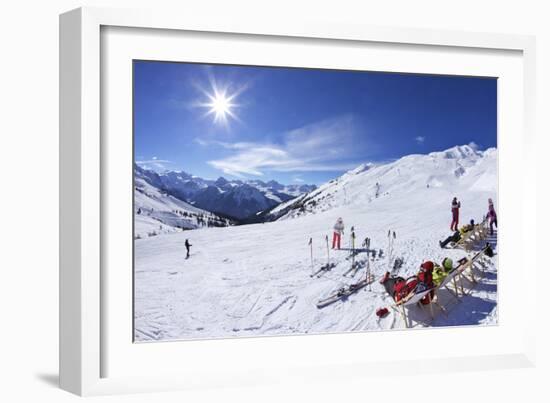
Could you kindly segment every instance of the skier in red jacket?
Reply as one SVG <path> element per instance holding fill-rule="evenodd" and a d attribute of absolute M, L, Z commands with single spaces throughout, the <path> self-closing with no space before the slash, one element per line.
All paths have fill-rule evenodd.
<path fill-rule="evenodd" d="M 333 231 L 333 236 L 332 249 L 336 249 L 334 248 L 340 249 L 341 245 L 341 235 L 343 234 L 344 230 L 344 225 L 342 217 L 338 218 L 333 228 L 334 232 Z"/>
<path fill-rule="evenodd" d="M 452 221 L 450 229 L 453 231 L 457 231 L 458 230 L 459 216 L 459 210 L 461 206 L 460 201 L 456 201 L 458 200 L 455 196 L 452 201 Z"/>

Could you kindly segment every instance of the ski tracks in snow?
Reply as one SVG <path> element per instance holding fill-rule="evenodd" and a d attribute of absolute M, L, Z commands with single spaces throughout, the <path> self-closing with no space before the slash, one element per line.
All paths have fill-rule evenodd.
<path fill-rule="evenodd" d="M 394 273 L 403 277 L 415 274 L 424 259 L 440 263 L 446 256 L 456 261 L 467 254 L 463 251 L 439 248 L 438 241 L 448 236 L 448 215 L 434 215 L 434 205 L 419 206 L 414 213 L 423 220 L 420 226 L 418 219 L 395 221 L 393 213 L 400 207 L 393 204 L 391 197 L 372 201 L 367 209 L 351 205 L 310 216 L 269 223 L 234 227 L 201 229 L 188 232 L 161 235 L 137 241 L 135 245 L 135 340 L 164 340 L 242 336 L 359 331 L 395 328 L 404 326 L 393 311 L 383 320 L 374 315 L 377 308 L 388 307 L 393 302 L 378 280 L 389 268 L 386 254 L 388 227 L 397 232 L 393 256 L 403 258 L 403 265 Z M 311 263 L 307 241 L 312 236 L 315 270 L 327 263 L 325 236 L 330 235 L 330 224 L 342 215 L 348 226 L 355 225 L 357 240 L 371 237 L 371 248 L 385 251 L 383 258 L 369 259 L 370 271 L 376 279 L 372 284 L 343 300 L 320 310 L 316 308 L 317 301 L 341 287 L 358 281 L 366 275 L 366 265 L 361 267 L 353 278 L 342 276 L 351 267 L 351 260 L 346 260 L 349 251 L 330 250 L 330 262 L 337 265 L 319 278 L 311 278 Z M 471 294 L 463 298 L 463 302 L 450 310 L 448 319 L 440 314 L 432 324 L 436 326 L 463 324 L 496 323 L 496 285 L 497 281 L 496 256 Z M 193 245 L 192 256 L 185 261 L 184 241 L 188 237 Z M 355 261 L 362 261 L 368 257 L 361 251 Z M 465 208 L 475 203 L 472 199 L 463 201 Z"/>

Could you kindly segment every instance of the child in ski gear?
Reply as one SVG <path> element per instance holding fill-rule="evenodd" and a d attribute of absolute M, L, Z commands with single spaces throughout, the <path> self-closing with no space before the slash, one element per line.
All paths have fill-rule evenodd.
<path fill-rule="evenodd" d="M 452 207 L 451 205 L 452 215 L 452 221 L 450 229 L 453 231 L 457 231 L 459 219 L 459 210 L 461 206 L 460 201 L 459 202 L 455 196 L 452 201 Z"/>
<path fill-rule="evenodd" d="M 185 240 L 185 245 L 187 253 L 186 258 L 189 258 L 190 254 L 190 248 L 192 245 L 190 244 L 188 239 Z"/>
<path fill-rule="evenodd" d="M 336 222 L 333 228 L 334 232 L 333 231 L 333 236 L 332 249 L 336 249 L 334 248 L 340 249 L 341 247 L 341 237 L 344 231 L 344 227 L 343 218 L 339 217 Z"/>
<path fill-rule="evenodd" d="M 488 211 L 487 216 L 486 216 L 489 221 L 490 227 L 490 235 L 492 236 L 494 232 L 493 227 L 493 225 L 498 228 L 497 219 L 497 215 L 491 198 L 489 198 L 488 201 Z"/>

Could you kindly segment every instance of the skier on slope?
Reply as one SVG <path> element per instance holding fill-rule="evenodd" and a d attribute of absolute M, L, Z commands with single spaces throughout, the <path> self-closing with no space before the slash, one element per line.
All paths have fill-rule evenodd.
<path fill-rule="evenodd" d="M 455 196 L 452 201 L 452 207 L 451 205 L 452 215 L 452 221 L 450 229 L 453 231 L 457 231 L 458 227 L 459 217 L 459 210 L 461 206 L 460 200 L 459 202 Z"/>
<path fill-rule="evenodd" d="M 192 245 L 190 244 L 188 239 L 185 240 L 185 245 L 187 253 L 186 255 L 186 259 L 189 258 L 190 254 L 190 248 Z"/>
<path fill-rule="evenodd" d="M 339 250 L 341 247 L 341 237 L 344 231 L 344 227 L 343 218 L 339 217 L 336 222 L 333 228 L 334 231 L 333 234 L 332 249 L 338 248 Z"/>
<path fill-rule="evenodd" d="M 488 201 L 488 208 L 487 219 L 489 220 L 490 228 L 490 235 L 492 236 L 494 231 L 493 228 L 493 223 L 498 229 L 497 219 L 497 215 L 491 198 L 489 198 Z"/>

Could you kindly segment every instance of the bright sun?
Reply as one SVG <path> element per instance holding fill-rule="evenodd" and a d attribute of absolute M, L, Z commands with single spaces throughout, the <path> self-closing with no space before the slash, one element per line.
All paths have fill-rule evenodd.
<path fill-rule="evenodd" d="M 206 102 L 200 102 L 195 105 L 206 109 L 206 115 L 210 115 L 214 117 L 214 123 L 220 124 L 228 128 L 230 119 L 241 121 L 236 114 L 236 110 L 238 110 L 239 106 L 235 101 L 238 96 L 246 89 L 246 87 L 236 88 L 231 92 L 229 90 L 229 85 L 223 86 L 219 86 L 213 78 L 210 82 L 211 84 L 211 90 L 200 89 L 207 98 Z"/>
<path fill-rule="evenodd" d="M 225 119 L 227 114 L 231 113 L 231 106 L 230 100 L 225 97 L 225 94 L 217 94 L 212 100 L 211 105 L 210 103 L 211 108 L 211 112 L 216 114 L 216 118 Z"/>

